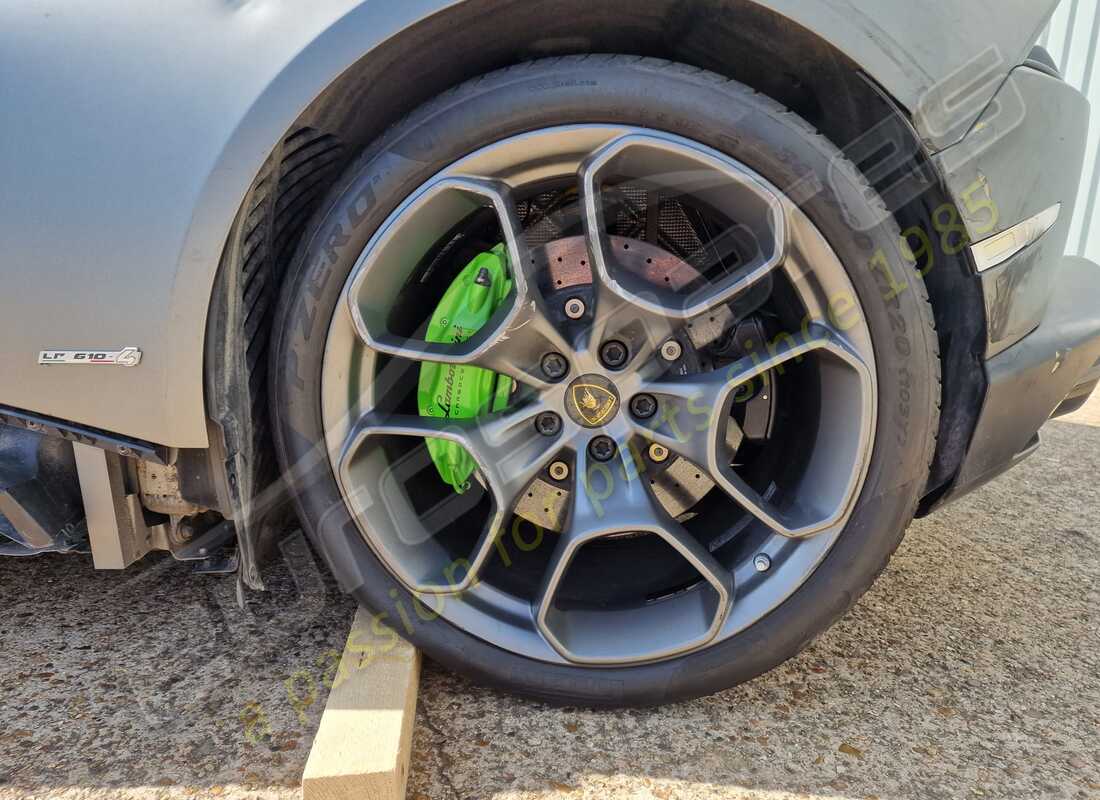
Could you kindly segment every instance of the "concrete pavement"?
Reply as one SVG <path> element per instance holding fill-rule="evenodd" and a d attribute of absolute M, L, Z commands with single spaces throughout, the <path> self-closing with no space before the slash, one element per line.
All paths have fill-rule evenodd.
<path fill-rule="evenodd" d="M 845 619 L 798 657 L 768 676 L 715 696 L 663 709 L 611 713 L 549 708 L 476 687 L 429 664 L 424 671 L 408 795 L 415 800 L 585 798 L 821 798 L 1100 797 L 1100 397 L 1072 418 L 1047 425 L 1044 448 L 1016 470 L 930 519 L 917 522 L 881 580 Z M 193 578 L 171 559 L 150 559 L 122 575 L 93 572 L 88 558 L 45 557 L 26 561 L 0 560 L 5 611 L 0 619 L 0 798 L 299 797 L 297 785 L 353 608 L 313 561 L 302 539 L 291 539 L 271 578 L 272 590 L 238 611 L 232 581 Z"/>

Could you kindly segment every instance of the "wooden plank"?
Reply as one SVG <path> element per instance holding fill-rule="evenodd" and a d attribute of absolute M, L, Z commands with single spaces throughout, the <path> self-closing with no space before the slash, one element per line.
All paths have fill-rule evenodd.
<path fill-rule="evenodd" d="M 144 524 L 137 496 L 126 494 L 122 463 L 120 455 L 74 441 L 73 448 L 84 505 L 94 568 L 98 570 L 121 570 L 145 556 L 153 548 L 152 533 Z"/>
<path fill-rule="evenodd" d="M 420 668 L 420 653 L 361 607 L 357 612 L 302 778 L 303 800 L 398 800 L 405 797 Z"/>
<path fill-rule="evenodd" d="M 1057 418 L 1056 422 L 1067 422 L 1096 427 L 1100 427 L 1100 389 L 1097 389 L 1083 407 L 1072 414 Z"/>

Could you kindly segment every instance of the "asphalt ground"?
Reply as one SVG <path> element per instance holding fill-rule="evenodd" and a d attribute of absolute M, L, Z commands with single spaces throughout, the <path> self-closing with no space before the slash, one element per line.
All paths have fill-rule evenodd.
<path fill-rule="evenodd" d="M 417 800 L 575 798 L 878 798 L 1100 798 L 1100 397 L 1074 417 L 1047 425 L 1041 451 L 1006 476 L 926 520 L 916 521 L 887 571 L 849 615 L 794 660 L 749 684 L 701 700 L 653 710 L 604 712 L 547 707 L 477 687 L 428 663 L 423 672 L 408 795 Z M 354 611 L 298 536 L 291 537 L 269 577 L 271 592 L 250 597 L 242 612 L 231 580 L 193 577 L 171 558 L 151 557 L 123 573 L 96 573 L 85 556 L 0 560 L 4 608 L 0 625 L 0 798 L 299 797 L 298 781 Z"/>

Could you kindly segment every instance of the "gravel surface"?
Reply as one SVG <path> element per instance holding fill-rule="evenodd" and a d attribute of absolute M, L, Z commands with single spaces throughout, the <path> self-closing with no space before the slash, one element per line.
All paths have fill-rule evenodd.
<path fill-rule="evenodd" d="M 752 683 L 705 699 L 656 710 L 613 712 L 553 709 L 475 687 L 429 664 L 422 679 L 409 792 L 415 800 L 566 798 L 821 798 L 1100 797 L 1100 484 L 1100 401 L 1099 397 L 1073 418 L 1046 426 L 1044 448 L 1012 473 L 913 527 L 884 576 L 847 617 L 793 661 Z M 325 697 L 324 683 L 351 623 L 352 611 L 297 537 L 286 547 L 268 594 L 251 599 L 245 614 L 238 610 L 232 580 L 193 577 L 169 559 L 151 559 L 121 575 L 92 572 L 87 558 L 46 557 L 24 561 L 0 560 L 0 581 L 10 608 L 1 624 L 0 799 L 31 797 L 299 797 L 296 787 Z"/>
<path fill-rule="evenodd" d="M 355 607 L 317 565 L 300 533 L 287 541 L 268 578 L 271 592 L 251 595 L 246 612 L 239 608 L 233 579 L 192 576 L 186 567 L 166 556 L 151 557 L 121 573 L 94 572 L 89 556 L 44 556 L 26 560 L 0 559 L 0 582 L 10 607 L 0 625 L 0 692 L 0 798 L 300 797 L 299 780 L 327 693 L 324 683 L 341 654 Z"/>

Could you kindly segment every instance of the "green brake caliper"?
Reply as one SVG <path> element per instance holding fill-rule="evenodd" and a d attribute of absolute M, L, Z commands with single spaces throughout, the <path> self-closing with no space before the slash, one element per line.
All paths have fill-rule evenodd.
<path fill-rule="evenodd" d="M 431 342 L 459 343 L 467 340 L 484 325 L 511 290 L 505 245 L 501 244 L 475 257 L 459 274 L 448 288 L 434 312 L 425 338 Z M 425 362 L 421 367 L 418 388 L 418 408 L 421 416 L 453 418 L 473 418 L 489 411 L 501 410 L 507 405 L 512 387 L 512 379 L 481 367 Z M 426 445 L 442 479 L 460 493 L 469 488 L 469 479 L 477 464 L 459 443 L 429 438 Z"/>

